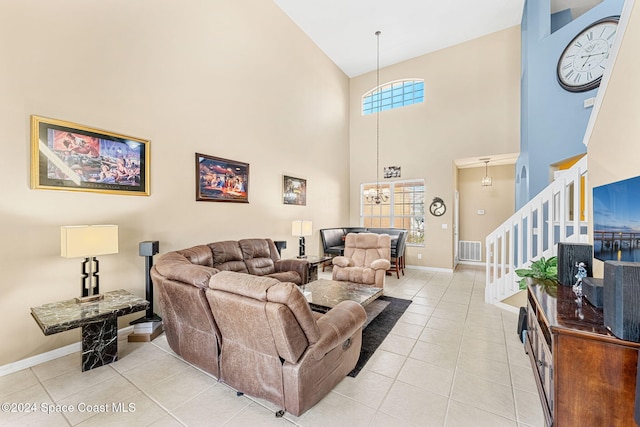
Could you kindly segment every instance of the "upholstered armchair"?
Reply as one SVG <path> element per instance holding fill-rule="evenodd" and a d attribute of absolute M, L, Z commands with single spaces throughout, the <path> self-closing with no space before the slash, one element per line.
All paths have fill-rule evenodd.
<path fill-rule="evenodd" d="M 344 255 L 335 257 L 332 259 L 333 266 L 332 279 L 338 281 L 345 281 L 355 283 L 366 284 L 382 288 L 384 284 L 386 272 L 390 267 L 390 236 L 386 234 L 362 233 L 348 233 L 345 239 L 345 244 Z"/>
<path fill-rule="evenodd" d="M 313 313 L 298 286 L 289 282 L 280 282 L 273 278 L 253 276 L 236 272 L 222 271 L 212 276 L 206 294 L 213 316 L 221 334 L 220 380 L 239 392 L 269 401 L 297 417 L 320 400 L 355 367 L 360 354 L 362 339 L 362 327 L 366 319 L 366 313 L 360 304 L 353 301 L 343 301 L 325 314 Z"/>

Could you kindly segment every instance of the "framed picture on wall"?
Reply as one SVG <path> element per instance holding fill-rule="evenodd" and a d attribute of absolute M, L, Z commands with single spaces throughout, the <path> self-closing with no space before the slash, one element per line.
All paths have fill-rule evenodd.
<path fill-rule="evenodd" d="M 306 179 L 290 177 L 291 176 L 283 175 L 283 200 L 284 204 L 295 205 L 306 205 L 306 194 L 307 186 Z"/>
<path fill-rule="evenodd" d="M 384 167 L 384 178 L 400 178 L 401 176 L 401 167 L 399 166 L 386 166 L 388 167 Z"/>
<path fill-rule="evenodd" d="M 126 195 L 139 195 L 146 196 L 150 195 L 149 168 L 150 151 L 149 141 L 89 127 L 65 121 L 35 116 L 31 117 L 31 189 L 42 189 L 96 192 Z"/>
<path fill-rule="evenodd" d="M 245 163 L 202 154 L 196 153 L 196 201 L 231 202 L 248 203 L 249 164 Z"/>

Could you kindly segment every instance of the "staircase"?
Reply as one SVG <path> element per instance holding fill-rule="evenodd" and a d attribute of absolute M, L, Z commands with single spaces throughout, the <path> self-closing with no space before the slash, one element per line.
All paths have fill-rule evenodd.
<path fill-rule="evenodd" d="M 492 304 L 503 305 L 501 301 L 519 292 L 519 278 L 515 273 L 516 269 L 528 267 L 532 262 L 542 257 L 548 258 L 557 255 L 557 242 L 588 243 L 588 217 L 589 195 L 587 189 L 587 157 L 585 156 L 568 170 L 558 172 L 554 181 L 489 235 L 485 241 L 487 255 L 485 301 Z"/>

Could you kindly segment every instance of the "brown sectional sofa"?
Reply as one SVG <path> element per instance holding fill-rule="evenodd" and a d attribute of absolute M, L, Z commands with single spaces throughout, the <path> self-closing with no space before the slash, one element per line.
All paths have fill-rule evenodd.
<path fill-rule="evenodd" d="M 345 301 L 325 314 L 313 313 L 297 284 L 306 282 L 307 260 L 279 260 L 275 246 L 270 239 L 246 239 L 238 241 L 218 242 L 163 254 L 151 269 L 151 278 L 158 297 L 167 340 L 172 350 L 188 362 L 210 373 L 240 392 L 267 400 L 297 416 L 313 406 L 354 368 L 360 353 L 362 330 L 367 315 L 360 305 L 351 301 Z"/>

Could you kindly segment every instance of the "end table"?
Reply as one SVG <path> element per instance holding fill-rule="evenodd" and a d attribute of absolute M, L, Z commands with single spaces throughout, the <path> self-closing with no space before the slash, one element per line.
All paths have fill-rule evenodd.
<path fill-rule="evenodd" d="M 308 275 L 309 279 L 307 283 L 318 279 L 318 267 L 326 262 L 331 260 L 331 257 L 323 256 L 316 256 L 310 255 L 305 258 L 309 263 L 309 273 Z"/>
<path fill-rule="evenodd" d="M 114 362 L 118 359 L 117 352 L 117 317 L 147 309 L 149 302 L 142 298 L 136 296 L 125 290 L 118 290 L 104 293 L 104 299 L 88 303 L 78 303 L 73 299 L 47 304 L 37 307 L 31 308 L 31 314 L 46 336 L 80 327 L 82 327 L 82 372 Z"/>

